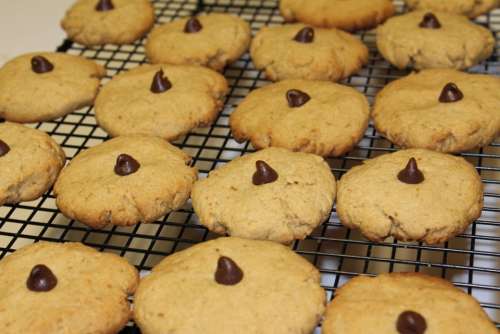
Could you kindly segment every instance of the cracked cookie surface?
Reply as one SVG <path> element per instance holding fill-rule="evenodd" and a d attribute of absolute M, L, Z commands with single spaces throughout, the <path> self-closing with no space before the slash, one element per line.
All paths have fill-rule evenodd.
<path fill-rule="evenodd" d="M 149 0 L 110 0 L 114 8 L 110 10 L 99 11 L 95 9 L 99 1 L 97 0 L 77 0 L 75 4 L 68 10 L 61 22 L 62 28 L 66 31 L 68 38 L 74 41 L 87 46 L 101 45 L 106 43 L 115 44 L 127 44 L 133 42 L 141 37 L 150 30 L 154 23 L 155 17 L 153 5 Z"/>
<path fill-rule="evenodd" d="M 248 48 L 251 37 L 250 25 L 244 20 L 234 15 L 215 13 L 205 15 L 195 16 L 201 25 L 200 31 L 188 33 L 184 31 L 187 21 L 191 18 L 183 18 L 167 23 L 155 28 L 149 36 L 145 47 L 148 58 L 152 63 L 183 64 L 202 65 L 220 71 L 227 65 L 238 59 Z"/>
<path fill-rule="evenodd" d="M 35 200 L 48 190 L 52 186 L 65 163 L 65 154 L 58 144 L 48 135 L 42 131 L 30 128 L 16 123 L 5 122 L 0 124 L 0 140 L 9 147 L 7 153 L 3 145 L 0 146 L 0 173 L 2 176 L 0 179 L 0 206 L 6 203 L 11 204 L 26 201 Z"/>
<path fill-rule="evenodd" d="M 287 148 L 291 150 L 317 154 L 323 156 L 340 156 L 351 150 L 361 139 L 368 125 L 369 113 L 369 106 L 365 97 L 355 89 L 330 82 L 320 81 L 292 80 L 285 80 L 252 91 L 240 104 L 230 118 L 230 123 L 233 135 L 239 142 L 249 139 L 254 147 L 258 149 L 273 146 Z M 289 104 L 287 93 L 293 90 L 298 90 L 308 95 L 309 99 L 306 103 L 298 107 Z"/>
<path fill-rule="evenodd" d="M 309 43 L 302 43 L 294 40 L 295 36 L 307 26 L 303 24 L 290 24 L 281 26 L 263 27 L 256 35 L 251 44 L 250 51 L 253 63 L 257 69 L 265 71 L 268 79 L 275 81 L 287 79 L 299 79 L 318 80 L 339 81 L 359 71 L 368 60 L 368 49 L 357 37 L 337 29 L 328 29 L 314 28 L 314 40 Z"/>
<path fill-rule="evenodd" d="M 68 217 L 79 221 L 94 228 L 101 228 L 108 224 L 119 225 L 129 225 L 152 222 L 171 211 L 179 209 L 188 199 L 193 183 L 197 177 L 197 170 L 188 166 L 190 159 L 184 152 L 158 137 L 139 135 L 131 135 L 118 137 L 84 151 L 76 156 L 62 172 L 55 185 L 56 202 L 59 209 Z M 126 154 L 130 156 L 140 165 L 138 169 L 127 175 L 120 175 L 114 170 L 118 167 L 117 160 L 121 154 Z M 133 161 L 127 161 L 126 167 L 133 167 Z"/>
<path fill-rule="evenodd" d="M 272 242 L 240 239 L 231 237 L 218 239 L 198 244 L 169 256 L 152 269 L 152 273 L 142 280 L 135 295 L 134 308 L 134 319 L 144 334 L 166 333 L 203 334 L 232 334 L 236 333 L 257 334 L 271 334 L 312 333 L 323 313 L 325 306 L 325 293 L 320 284 L 320 273 L 312 264 L 283 245 Z M 234 285 L 224 285 L 217 282 L 215 277 L 219 261 L 222 256 L 229 258 L 241 269 L 242 279 Z"/>
<path fill-rule="evenodd" d="M 349 228 L 359 229 L 366 238 L 375 242 L 381 242 L 390 235 L 401 241 L 422 241 L 429 244 L 441 243 L 464 231 L 471 222 L 480 216 L 483 204 L 483 186 L 480 178 L 474 167 L 462 158 L 423 149 L 409 149 L 363 161 L 363 165 L 352 168 L 339 181 L 337 196 L 337 212 L 342 223 Z M 415 159 L 419 170 L 423 173 L 424 181 L 417 184 L 408 184 L 399 180 L 398 175 L 406 166 L 411 158 Z"/>
<path fill-rule="evenodd" d="M 373 28 L 395 13 L 395 9 L 391 0 L 310 0 L 280 0 L 280 12 L 287 21 L 298 21 L 318 27 L 335 28 L 350 31 Z"/>
<path fill-rule="evenodd" d="M 378 275 L 377 277 L 359 276 L 350 280 L 336 291 L 335 297 L 327 309 L 322 328 L 323 334 L 353 334 L 366 333 L 367 328 L 372 333 L 397 334 L 423 333 L 428 334 L 467 334 L 471 333 L 492 334 L 499 333 L 480 305 L 474 298 L 447 281 L 440 278 L 419 273 L 391 273 Z M 414 316 L 408 317 L 408 311 Z"/>
<path fill-rule="evenodd" d="M 491 32 L 487 28 L 471 22 L 464 16 L 439 12 L 433 13 L 442 27 L 436 29 L 419 27 L 427 11 L 415 11 L 399 16 L 393 17 L 377 28 L 377 47 L 386 60 L 398 68 L 412 67 L 416 69 L 435 68 L 445 68 L 464 69 L 475 65 L 488 58 L 493 53 L 495 40 Z"/>
<path fill-rule="evenodd" d="M 448 0 L 444 1 L 440 0 L 404 0 L 410 9 L 438 11 L 468 16 L 469 18 L 474 18 L 487 12 L 495 8 L 500 4 L 500 0 Z"/>
<path fill-rule="evenodd" d="M 35 122 L 51 120 L 65 115 L 82 107 L 91 105 L 98 91 L 100 80 L 106 73 L 103 67 L 92 61 L 82 57 L 60 53 L 46 52 L 35 52 L 21 55 L 7 62 L 0 70 L 0 117 L 15 122 Z M 40 56 L 49 61 L 53 67 L 50 71 L 43 73 L 36 73 L 33 69 L 32 59 Z"/>
<path fill-rule="evenodd" d="M 466 73 L 453 70 L 436 69 L 422 71 L 392 82 L 388 85 L 377 95 L 373 111 L 373 117 L 376 128 L 380 133 L 399 146 L 408 148 L 412 147 L 425 148 L 445 152 L 461 152 L 488 145 L 497 137 L 500 131 L 500 79 L 494 76 Z M 439 100 L 444 87 L 449 83 L 454 83 L 462 93 L 463 99 L 452 103 L 443 103 Z"/>
<path fill-rule="evenodd" d="M 228 86 L 224 77 L 218 73 L 209 69 L 198 66 L 152 65 L 143 65 L 127 72 L 116 76 L 102 88 L 96 100 L 95 107 L 96 118 L 100 126 L 112 136 L 131 134 L 138 134 L 155 135 L 168 140 L 173 140 L 187 133 L 194 128 L 207 126 L 215 120 L 223 106 L 224 98 L 228 91 Z M 156 74 L 160 69 L 171 86 L 168 90 L 158 93 L 151 92 L 151 86 Z"/>
<path fill-rule="evenodd" d="M 3 334 L 16 334 L 20 333 L 41 334 L 49 333 L 54 334 L 86 334 L 91 333 L 114 334 L 119 332 L 127 323 L 132 314 L 127 299 L 135 290 L 139 282 L 138 271 L 124 259 L 114 254 L 99 252 L 80 243 L 54 243 L 41 241 L 24 247 L 0 261 L 0 325 Z M 33 291 L 32 275 L 34 267 L 43 265 L 50 271 L 36 277 L 42 278 L 41 287 L 48 287 L 42 283 L 52 282 L 51 290 Z"/>
<path fill-rule="evenodd" d="M 295 239 L 304 239 L 316 227 L 329 217 L 335 196 L 336 186 L 335 179 L 328 165 L 320 156 L 304 153 L 296 153 L 280 148 L 270 148 L 232 160 L 226 165 L 211 172 L 208 177 L 195 183 L 192 194 L 193 207 L 199 218 L 201 223 L 216 233 L 253 239 L 271 240 L 287 244 Z M 253 181 L 253 175 L 257 172 L 256 161 L 265 161 L 278 175 L 277 180 L 266 184 L 256 185 Z"/>

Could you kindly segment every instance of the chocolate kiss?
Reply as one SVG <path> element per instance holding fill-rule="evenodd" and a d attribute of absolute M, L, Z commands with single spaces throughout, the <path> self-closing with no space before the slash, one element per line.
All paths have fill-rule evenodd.
<path fill-rule="evenodd" d="M 198 19 L 193 17 L 188 20 L 185 25 L 184 30 L 185 33 L 195 33 L 201 31 L 203 27 Z"/>
<path fill-rule="evenodd" d="M 418 168 L 416 160 L 412 157 L 407 164 L 405 168 L 398 173 L 398 178 L 401 182 L 409 184 L 418 184 L 424 181 L 424 176 L 423 174 Z"/>
<path fill-rule="evenodd" d="M 125 154 L 120 154 L 117 159 L 115 165 L 114 170 L 116 174 L 122 176 L 126 176 L 135 173 L 140 167 L 140 166 L 139 162 L 129 155 Z"/>
<path fill-rule="evenodd" d="M 302 43 L 312 43 L 314 40 L 314 32 L 313 28 L 309 27 L 305 27 L 298 32 L 294 38 L 295 41 Z"/>
<path fill-rule="evenodd" d="M 418 313 L 411 311 L 405 311 L 398 316 L 396 327 L 400 334 L 424 334 L 427 328 L 426 320 L 423 316 Z"/>
<path fill-rule="evenodd" d="M 40 74 L 48 72 L 51 72 L 54 68 L 53 64 L 44 57 L 42 56 L 35 56 L 31 58 L 31 64 L 33 72 Z"/>
<path fill-rule="evenodd" d="M 0 157 L 2 157 L 7 154 L 10 150 L 10 148 L 7 143 L 3 142 L 5 141 L 0 140 Z"/>
<path fill-rule="evenodd" d="M 260 160 L 256 161 L 256 171 L 253 175 L 253 176 L 252 180 L 254 185 L 261 185 L 274 182 L 278 179 L 278 175 L 276 171 L 264 161 Z"/>
<path fill-rule="evenodd" d="M 113 10 L 114 8 L 114 6 L 111 0 L 99 0 L 95 8 L 98 11 L 106 11 Z"/>
<path fill-rule="evenodd" d="M 171 82 L 164 76 L 164 72 L 161 68 L 155 75 L 152 82 L 150 89 L 152 93 L 156 93 L 155 94 L 164 92 L 170 89 L 172 86 Z"/>
<path fill-rule="evenodd" d="M 242 280 L 244 275 L 242 271 L 236 263 L 229 257 L 221 256 L 218 261 L 217 268 L 215 274 L 215 281 L 220 284 L 225 285 L 233 285 L 237 284 Z"/>
<path fill-rule="evenodd" d="M 42 264 L 40 264 L 33 267 L 27 280 L 26 285 L 29 290 L 36 292 L 46 292 L 52 290 L 56 286 L 58 281 L 56 277 L 48 267 Z"/>
<path fill-rule="evenodd" d="M 464 96 L 460 89 L 458 88 L 456 84 L 452 83 L 447 83 L 449 84 L 446 84 L 442 91 L 440 95 L 439 100 L 441 103 L 450 103 L 457 102 L 463 99 Z"/>
<path fill-rule="evenodd" d="M 441 25 L 439 21 L 435 15 L 431 13 L 426 13 L 423 18 L 419 25 L 419 27 L 424 28 L 434 29 L 438 29 L 441 28 Z"/>
<path fill-rule="evenodd" d="M 303 92 L 299 90 L 294 89 L 287 91 L 286 95 L 289 107 L 293 108 L 298 107 L 299 107 L 305 104 L 310 100 L 310 96 L 304 92 Z"/>

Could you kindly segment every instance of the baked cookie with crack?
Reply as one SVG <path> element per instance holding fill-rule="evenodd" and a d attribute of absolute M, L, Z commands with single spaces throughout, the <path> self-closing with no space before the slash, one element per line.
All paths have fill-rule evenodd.
<path fill-rule="evenodd" d="M 492 334 L 498 334 L 497 330 L 492 322 L 476 300 L 449 282 L 440 278 L 418 273 L 392 273 L 380 275 L 376 277 L 360 276 L 351 279 L 337 291 L 332 303 L 328 306 L 322 328 L 323 334 L 351 334 L 366 333 L 367 329 L 372 333 L 399 334 L 467 334 L 471 333 Z"/>
<path fill-rule="evenodd" d="M 97 94 L 101 78 L 105 76 L 106 72 L 104 68 L 92 61 L 80 56 L 51 52 L 35 52 L 21 55 L 7 62 L 0 70 L 0 117 L 10 121 L 23 123 L 28 122 L 38 122 L 51 120 L 61 117 L 78 109 L 92 104 Z"/>
<path fill-rule="evenodd" d="M 122 74 L 113 77 L 101 90 L 96 100 L 95 107 L 96 118 L 99 125 L 112 136 L 135 134 L 155 135 L 170 141 L 186 134 L 194 128 L 208 126 L 216 119 L 224 104 L 224 98 L 228 91 L 228 85 L 225 78 L 220 74 L 212 70 L 198 66 L 154 65 L 142 65 Z"/>
<path fill-rule="evenodd" d="M 500 0 L 448 0 L 444 1 L 440 0 L 404 0 L 410 10 L 426 10 L 444 12 L 468 16 L 470 19 L 486 13 L 495 8 L 500 4 Z"/>
<path fill-rule="evenodd" d="M 193 207 L 201 223 L 213 232 L 252 239 L 270 240 L 283 243 L 289 243 L 296 239 L 303 239 L 313 231 L 313 229 L 328 219 L 332 208 L 336 189 L 336 182 L 328 164 L 320 157 L 312 154 L 291 152 L 281 148 L 270 148 L 232 160 L 226 165 L 210 172 L 207 178 L 195 183 L 192 194 Z"/>
<path fill-rule="evenodd" d="M 275 81 L 290 79 L 299 79 L 337 81 L 346 78 L 359 71 L 368 60 L 368 48 L 356 37 L 341 30 L 314 28 L 301 24 L 289 24 L 281 26 L 263 27 L 256 35 L 251 44 L 250 51 L 254 65 L 259 70 L 264 70 L 268 79 Z"/>
<path fill-rule="evenodd" d="M 21 202 L 34 200 L 40 197 L 52 186 L 65 163 L 65 154 L 59 145 L 48 135 L 44 132 L 18 124 L 9 122 L 2 122 L 0 128 L 0 205 L 6 204 L 13 204 Z"/>
<path fill-rule="evenodd" d="M 320 273 L 312 264 L 283 245 L 267 241 L 246 240 L 232 237 L 218 239 L 201 243 L 167 257 L 152 269 L 152 273 L 141 281 L 134 299 L 134 319 L 143 334 L 165 333 L 244 334 L 250 333 L 269 334 L 311 333 L 321 318 L 325 307 L 325 293 L 320 284 Z"/>
<path fill-rule="evenodd" d="M 223 70 L 225 66 L 234 62 L 248 49 L 251 37 L 250 25 L 243 19 L 233 15 L 220 13 L 212 13 L 189 18 L 183 18 L 167 23 L 155 28 L 149 36 L 145 47 L 148 58 L 153 63 L 162 63 L 179 65 L 184 64 L 202 65 L 218 71 Z"/>
<path fill-rule="evenodd" d="M 500 132 L 500 79 L 495 76 L 476 74 L 470 74 L 453 70 L 440 69 L 422 71 L 392 82 L 388 85 L 377 95 L 373 111 L 373 117 L 375 126 L 380 133 L 397 145 L 407 148 L 425 148 L 445 152 L 456 153 L 486 146 L 494 140 Z"/>
<path fill-rule="evenodd" d="M 349 87 L 325 81 L 285 80 L 252 91 L 241 103 L 230 116 L 230 124 L 234 138 L 240 142 L 249 139 L 254 147 L 258 149 L 274 146 L 287 148 L 291 150 L 317 154 L 325 157 L 340 156 L 351 150 L 361 139 L 368 125 L 370 111 L 368 103 L 364 95 Z"/>
<path fill-rule="evenodd" d="M 61 26 L 66 32 L 69 39 L 86 46 L 92 46 L 106 44 L 128 44 L 133 42 L 140 38 L 148 32 L 154 24 L 155 16 L 153 5 L 149 0 L 77 0 L 67 12 L 61 22 Z"/>
<path fill-rule="evenodd" d="M 350 228 L 359 229 L 366 238 L 375 242 L 380 242 L 391 236 L 402 241 L 422 241 L 428 244 L 436 244 L 444 242 L 461 233 L 476 219 L 480 216 L 483 205 L 483 186 L 480 177 L 474 167 L 462 158 L 423 149 L 409 149 L 367 160 L 347 172 L 339 182 L 337 196 L 337 213 L 342 224 Z"/>
<path fill-rule="evenodd" d="M 312 1 L 308 0 L 280 0 L 280 11 L 285 20 L 290 22 L 299 21 L 313 26 L 329 28 L 336 28 L 349 31 L 372 28 L 383 22 L 395 13 L 395 8 L 391 0 L 316 0 Z"/>
<path fill-rule="evenodd" d="M 79 243 L 51 243 L 42 241 L 22 248 L 0 261 L 0 326 L 4 334 L 28 333 L 33 334 L 65 334 L 69 333 L 78 334 L 98 333 L 113 334 L 118 333 L 127 323 L 132 313 L 126 297 L 133 294 L 139 282 L 138 271 L 124 259 L 114 254 L 102 253 Z"/>
<path fill-rule="evenodd" d="M 109 224 L 126 226 L 141 223 L 150 223 L 170 212 L 181 208 L 189 197 L 192 186 L 197 177 L 197 170 L 188 166 L 191 158 L 183 152 L 157 136 L 131 135 L 118 137 L 79 153 L 62 172 L 55 185 L 56 204 L 63 214 L 72 219 L 77 220 L 93 228 L 101 228 Z"/>
<path fill-rule="evenodd" d="M 473 66 L 488 58 L 493 53 L 495 41 L 492 32 L 486 28 L 472 22 L 465 16 L 440 12 L 415 11 L 392 18 L 377 28 L 377 47 L 385 59 L 399 69 L 410 67 L 417 69 L 436 68 L 442 68 L 465 69 Z"/>

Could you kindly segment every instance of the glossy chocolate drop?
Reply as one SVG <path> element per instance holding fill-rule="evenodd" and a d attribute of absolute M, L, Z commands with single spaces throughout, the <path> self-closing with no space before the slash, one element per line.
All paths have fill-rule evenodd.
<path fill-rule="evenodd" d="M 193 17 L 188 20 L 185 25 L 184 30 L 185 33 L 195 33 L 201 31 L 203 27 L 200 22 L 197 18 Z"/>
<path fill-rule="evenodd" d="M 29 290 L 36 292 L 46 292 L 52 290 L 56 286 L 58 281 L 56 277 L 50 269 L 46 266 L 42 264 L 38 264 L 33 267 L 27 280 L 26 285 Z"/>
<path fill-rule="evenodd" d="M 426 320 L 423 316 L 418 313 L 411 311 L 405 311 L 398 316 L 396 327 L 400 334 L 424 334 L 427 328 Z"/>
<path fill-rule="evenodd" d="M 31 58 L 31 64 L 33 72 L 40 74 L 44 73 L 51 72 L 54 68 L 53 64 L 44 57 L 42 56 L 35 56 Z"/>
<path fill-rule="evenodd" d="M 171 82 L 168 79 L 164 74 L 163 70 L 162 69 L 157 72 L 156 73 L 154 77 L 150 88 L 151 92 L 156 94 L 165 92 L 165 91 L 169 90 L 172 86 Z"/>
<path fill-rule="evenodd" d="M 220 284 L 225 285 L 233 285 L 238 284 L 242 280 L 244 275 L 242 271 L 236 263 L 229 257 L 221 256 L 218 261 L 216 270 L 215 275 L 215 281 Z"/>
<path fill-rule="evenodd" d="M 426 13 L 423 18 L 420 24 L 419 23 L 419 27 L 424 28 L 433 29 L 437 29 L 441 28 L 441 25 L 439 21 L 435 15 L 431 13 Z"/>
<path fill-rule="evenodd" d="M 314 40 L 314 32 L 313 28 L 309 27 L 305 27 L 298 32 L 294 38 L 295 41 L 302 43 L 312 43 Z"/>
<path fill-rule="evenodd" d="M 286 95 L 289 107 L 293 108 L 300 107 L 305 104 L 310 100 L 310 96 L 304 92 L 303 92 L 299 90 L 294 89 L 287 91 Z"/>
<path fill-rule="evenodd" d="M 0 157 L 2 157 L 7 154 L 10 150 L 10 148 L 8 144 L 1 140 L 0 141 Z"/>
<path fill-rule="evenodd" d="M 113 10 L 114 8 L 114 6 L 111 0 L 99 0 L 95 8 L 96 11 L 106 11 Z"/>
<path fill-rule="evenodd" d="M 278 179 L 278 175 L 276 171 L 264 161 L 260 160 L 256 161 L 256 171 L 253 175 L 253 176 L 252 180 L 254 185 L 261 185 L 274 182 Z"/>
<path fill-rule="evenodd" d="M 412 157 L 408 162 L 405 168 L 398 173 L 398 178 L 401 182 L 409 184 L 418 184 L 424 181 L 424 179 L 425 179 L 423 174 L 418 168 L 416 160 Z"/>
<path fill-rule="evenodd" d="M 456 84 L 452 83 L 447 83 L 449 84 L 446 84 L 442 91 L 440 95 L 439 100 L 441 103 L 450 103 L 457 102 L 463 99 L 464 96 L 460 89 L 458 88 Z"/>
<path fill-rule="evenodd" d="M 140 167 L 140 166 L 139 162 L 129 155 L 125 154 L 120 154 L 117 159 L 116 162 L 116 166 L 115 164 L 114 170 L 116 174 L 122 176 L 126 176 L 135 173 Z"/>

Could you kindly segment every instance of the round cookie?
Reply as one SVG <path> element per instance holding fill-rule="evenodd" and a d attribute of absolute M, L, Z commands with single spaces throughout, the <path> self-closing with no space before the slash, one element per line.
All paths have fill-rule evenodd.
<path fill-rule="evenodd" d="M 311 28 L 301 24 L 291 24 L 281 26 L 263 27 L 256 35 L 251 44 L 250 51 L 253 62 L 256 68 L 260 70 L 265 70 L 268 79 L 275 81 L 287 79 L 301 79 L 337 81 L 343 79 L 360 70 L 363 65 L 368 62 L 368 48 L 356 37 L 340 30 L 332 29 Z"/>
<path fill-rule="evenodd" d="M 296 153 L 280 148 L 269 148 L 233 160 L 226 165 L 211 172 L 208 177 L 195 183 L 192 194 L 193 207 L 201 223 L 216 233 L 252 239 L 271 240 L 287 244 L 295 239 L 303 239 L 329 217 L 335 196 L 336 182 L 328 164 L 319 156 L 303 153 Z"/>
<path fill-rule="evenodd" d="M 380 133 L 399 146 L 425 148 L 445 152 L 460 152 L 488 145 L 497 137 L 500 131 L 500 79 L 495 76 L 465 73 L 453 70 L 435 69 L 412 74 L 389 84 L 377 95 L 373 111 L 374 124 Z"/>
<path fill-rule="evenodd" d="M 224 77 L 218 73 L 209 69 L 197 66 L 153 65 L 143 65 L 127 72 L 116 76 L 102 88 L 96 100 L 95 107 L 96 118 L 100 126 L 112 136 L 116 136 L 128 134 L 149 134 L 158 136 L 168 140 L 173 140 L 187 133 L 194 128 L 211 124 L 217 117 L 224 104 L 224 98 L 228 91 L 228 86 Z"/>
<path fill-rule="evenodd" d="M 367 333 L 367 328 L 369 333 L 402 334 L 467 334 L 471 333 L 492 334 L 498 334 L 497 330 L 477 301 L 472 297 L 443 279 L 418 273 L 393 273 L 383 274 L 376 277 L 359 276 L 350 280 L 337 291 L 332 303 L 328 306 L 322 329 L 322 334 L 350 334 Z"/>
<path fill-rule="evenodd" d="M 342 224 L 350 228 L 360 229 L 362 234 L 371 241 L 380 242 L 390 236 L 403 241 L 422 241 L 428 244 L 435 244 L 444 242 L 465 230 L 469 224 L 480 216 L 483 204 L 483 187 L 480 177 L 474 167 L 462 158 L 423 149 L 409 149 L 364 161 L 363 165 L 352 168 L 339 181 L 337 196 L 337 213 Z"/>
<path fill-rule="evenodd" d="M 60 53 L 44 52 L 23 54 L 7 62 L 0 70 L 0 117 L 15 122 L 38 122 L 56 119 L 82 107 L 92 105 L 99 88 L 100 79 L 105 76 L 106 72 L 102 66 L 82 57 Z"/>
<path fill-rule="evenodd" d="M 155 28 L 149 36 L 145 47 L 148 58 L 153 63 L 184 64 L 193 64 L 205 66 L 220 71 L 227 65 L 235 61 L 247 50 L 251 37 L 250 25 L 244 20 L 234 15 L 213 13 L 189 18 L 182 18 Z"/>
<path fill-rule="evenodd" d="M 220 238 L 193 246 L 188 249 L 169 256 L 154 268 L 151 274 L 142 280 L 135 295 L 134 308 L 134 319 L 144 334 L 163 333 L 189 333 L 222 334 L 247 333 L 272 334 L 311 333 L 323 314 L 325 302 L 325 294 L 320 285 L 320 275 L 317 269 L 303 258 L 284 246 L 268 241 L 258 241 L 235 238 Z"/>
<path fill-rule="evenodd" d="M 5 122 L 0 124 L 0 206 L 6 203 L 13 204 L 25 201 L 29 201 L 37 199 L 51 187 L 65 163 L 65 154 L 58 144 L 48 135 L 44 132 L 15 123 Z"/>
<path fill-rule="evenodd" d="M 368 125 L 370 111 L 368 103 L 365 97 L 355 89 L 330 82 L 320 81 L 292 80 L 285 80 L 252 91 L 241 103 L 230 117 L 230 124 L 234 138 L 240 142 L 249 139 L 255 148 L 259 149 L 271 146 L 283 147 L 295 151 L 313 153 L 323 156 L 340 156 L 351 150 L 362 137 Z"/>
<path fill-rule="evenodd" d="M 139 278 L 137 270 L 125 260 L 114 254 L 101 253 L 79 243 L 59 243 L 39 242 L 22 248 L 0 261 L 0 326 L 5 334 L 29 333 L 34 334 L 64 334 L 68 333 L 79 334 L 95 333 L 110 334 L 118 333 L 127 323 L 131 314 L 127 297 L 135 291 Z"/>
<path fill-rule="evenodd" d="M 384 58 L 399 69 L 410 67 L 417 69 L 434 68 L 445 68 L 464 69 L 475 65 L 488 58 L 493 53 L 495 40 L 491 32 L 486 28 L 471 22 L 465 16 L 436 12 L 415 11 L 391 18 L 377 29 L 377 47 Z"/>
<path fill-rule="evenodd" d="M 351 0 L 347 1 L 343 0 L 280 0 L 280 11 L 286 21 L 298 21 L 318 27 L 335 28 L 351 31 L 362 29 L 370 29 L 381 23 L 394 14 L 395 10 L 394 6 L 391 0 Z"/>
<path fill-rule="evenodd" d="M 500 4 L 500 0 L 449 0 L 445 1 L 439 0 L 405 0 L 405 2 L 410 9 L 438 11 L 468 16 L 469 18 L 474 18 L 485 13 L 495 8 Z"/>
<path fill-rule="evenodd" d="M 67 11 L 61 23 L 62 28 L 66 31 L 69 39 L 86 46 L 102 45 L 107 43 L 114 44 L 126 44 L 131 43 L 138 39 L 148 32 L 154 24 L 155 17 L 153 5 L 149 0 L 77 0 L 73 6 Z"/>
<path fill-rule="evenodd" d="M 140 222 L 145 223 L 152 222 L 170 212 L 179 209 L 189 197 L 192 185 L 197 177 L 197 170 L 188 166 L 190 157 L 159 137 L 138 135 L 117 137 L 78 154 L 61 173 L 54 187 L 57 207 L 68 217 L 79 221 L 93 228 L 101 228 L 108 224 L 119 225 L 132 225 Z"/>

